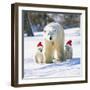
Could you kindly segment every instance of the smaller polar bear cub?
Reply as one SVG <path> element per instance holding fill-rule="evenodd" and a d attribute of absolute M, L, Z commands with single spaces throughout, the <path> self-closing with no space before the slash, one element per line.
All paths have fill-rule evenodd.
<path fill-rule="evenodd" d="M 67 42 L 65 46 L 65 51 L 64 56 L 65 54 L 65 59 L 72 59 L 73 52 L 72 47 L 72 40 L 71 40 L 67 41 Z"/>
<path fill-rule="evenodd" d="M 35 54 L 35 57 L 36 63 L 40 63 L 38 64 L 43 63 L 44 63 L 43 60 L 43 52 L 42 54 L 43 50 L 43 46 L 41 42 L 40 41 L 37 45 L 37 50 Z"/>

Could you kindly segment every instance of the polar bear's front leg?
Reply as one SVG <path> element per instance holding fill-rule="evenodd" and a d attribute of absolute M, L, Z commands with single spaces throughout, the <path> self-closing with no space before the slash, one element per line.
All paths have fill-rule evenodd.
<path fill-rule="evenodd" d="M 54 59 L 55 57 L 56 61 L 60 61 L 61 54 L 59 50 L 55 50 L 54 55 Z"/>
<path fill-rule="evenodd" d="M 52 57 L 51 53 L 49 53 L 45 52 L 44 55 L 44 61 L 47 63 L 52 63 Z"/>
<path fill-rule="evenodd" d="M 53 50 L 52 43 L 50 41 L 46 40 L 45 40 L 43 52 L 44 60 L 45 63 L 52 63 L 53 61 Z"/>
<path fill-rule="evenodd" d="M 58 61 L 64 61 L 64 52 L 59 50 L 58 48 L 55 52 L 54 58 Z"/>

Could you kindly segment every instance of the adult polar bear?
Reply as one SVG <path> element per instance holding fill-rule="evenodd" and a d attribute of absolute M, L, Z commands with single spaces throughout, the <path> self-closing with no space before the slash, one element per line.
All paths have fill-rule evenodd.
<path fill-rule="evenodd" d="M 60 24 L 55 22 L 52 22 L 50 23 L 44 27 L 44 33 L 45 31 L 44 36 L 44 44 L 43 51 L 44 61 L 47 63 L 51 63 L 54 61 L 52 60 L 59 61 L 63 61 L 64 59 L 64 32 L 63 28 Z"/>

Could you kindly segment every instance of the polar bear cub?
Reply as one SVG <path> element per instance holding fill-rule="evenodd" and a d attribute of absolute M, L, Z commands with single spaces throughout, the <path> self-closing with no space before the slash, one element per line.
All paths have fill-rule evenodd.
<path fill-rule="evenodd" d="M 40 63 L 38 64 L 43 63 L 44 63 L 43 56 L 43 52 L 42 54 L 43 50 L 43 45 L 40 41 L 37 45 L 37 50 L 35 54 L 35 57 L 36 63 Z"/>
<path fill-rule="evenodd" d="M 63 28 L 60 24 L 55 22 L 52 22 L 50 23 L 44 27 L 44 42 L 43 51 L 44 61 L 47 63 L 52 63 L 54 58 L 56 61 L 63 61 L 64 59 L 64 32 Z"/>
<path fill-rule="evenodd" d="M 67 42 L 65 46 L 65 51 L 64 53 L 65 57 L 64 55 L 65 59 L 72 59 L 73 53 L 72 44 L 72 40 L 71 40 L 67 41 Z"/>

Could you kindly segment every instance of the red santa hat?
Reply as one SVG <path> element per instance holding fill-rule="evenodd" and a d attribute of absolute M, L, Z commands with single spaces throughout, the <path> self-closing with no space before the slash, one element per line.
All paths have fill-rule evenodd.
<path fill-rule="evenodd" d="M 68 40 L 70 41 L 67 41 L 66 45 L 68 45 L 72 46 L 72 40 Z"/>
<path fill-rule="evenodd" d="M 37 47 L 41 47 L 39 46 L 43 47 L 42 42 L 39 42 L 37 45 Z"/>

